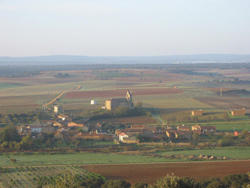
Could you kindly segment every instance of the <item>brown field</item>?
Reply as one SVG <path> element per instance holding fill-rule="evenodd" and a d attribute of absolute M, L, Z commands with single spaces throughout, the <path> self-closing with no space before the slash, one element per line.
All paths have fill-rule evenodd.
<path fill-rule="evenodd" d="M 104 97 L 118 97 L 125 96 L 127 90 L 125 89 L 120 89 L 118 90 L 108 90 L 90 91 L 85 91 L 71 92 L 65 95 L 64 98 L 88 98 L 93 97 L 91 98 Z M 132 90 L 132 94 L 136 96 L 137 95 L 150 95 L 169 94 L 178 94 L 183 92 L 182 90 L 171 88 L 153 88 L 149 89 L 134 89 Z"/>
<path fill-rule="evenodd" d="M 102 175 L 109 179 L 122 179 L 127 181 L 133 184 L 138 182 L 153 183 L 158 179 L 169 174 L 173 173 L 177 176 L 184 177 L 191 177 L 195 179 L 201 179 L 213 177 L 217 177 L 221 178 L 227 175 L 241 173 L 246 173 L 250 171 L 250 161 L 227 161 L 225 162 L 202 162 L 180 163 L 175 163 L 153 164 L 127 164 L 119 165 L 121 164 L 115 165 L 88 165 L 82 167 L 88 170 Z"/>
<path fill-rule="evenodd" d="M 195 99 L 201 102 L 206 103 L 212 106 L 218 107 L 218 108 L 231 110 L 234 109 L 249 108 L 250 106 L 250 98 L 231 97 L 230 97 L 206 97 L 202 98 L 197 98 Z"/>
<path fill-rule="evenodd" d="M 156 124 L 157 122 L 156 120 L 150 117 L 140 116 L 138 117 L 129 117 L 119 118 L 107 119 L 103 119 L 92 121 L 91 120 L 90 124 L 95 124 L 99 122 L 113 123 L 117 123 L 132 124 Z"/>

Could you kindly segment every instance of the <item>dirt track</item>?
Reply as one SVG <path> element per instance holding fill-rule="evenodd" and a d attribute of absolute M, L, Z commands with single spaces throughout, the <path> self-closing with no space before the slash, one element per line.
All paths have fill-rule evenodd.
<path fill-rule="evenodd" d="M 139 182 L 153 183 L 159 178 L 165 176 L 165 175 L 174 173 L 176 175 L 182 177 L 191 177 L 195 179 L 200 179 L 212 177 L 222 177 L 230 174 L 243 173 L 250 171 L 250 161 L 225 161 L 221 162 L 201 162 L 181 163 L 147 164 L 133 164 L 111 165 L 88 165 L 83 167 L 88 170 L 102 175 L 107 178 L 114 179 L 121 179 L 129 181 L 132 184 Z"/>

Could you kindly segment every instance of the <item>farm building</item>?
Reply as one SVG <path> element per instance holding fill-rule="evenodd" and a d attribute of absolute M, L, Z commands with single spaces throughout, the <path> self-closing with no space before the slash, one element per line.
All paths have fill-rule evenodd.
<path fill-rule="evenodd" d="M 181 125 L 176 127 L 178 128 L 177 129 L 180 131 L 186 132 L 190 131 L 190 130 L 189 126 Z"/>
<path fill-rule="evenodd" d="M 214 126 L 200 126 L 201 128 L 201 133 L 204 134 L 215 133 L 216 131 L 216 127 Z"/>
<path fill-rule="evenodd" d="M 192 116 L 202 116 L 203 115 L 203 111 L 201 110 L 194 110 L 191 112 Z"/>
<path fill-rule="evenodd" d="M 69 122 L 71 123 L 68 123 L 68 127 L 76 128 L 80 128 L 85 131 L 87 132 L 89 129 L 88 127 L 83 124 L 78 124 L 73 122 Z"/>
<path fill-rule="evenodd" d="M 196 134 L 201 135 L 201 126 L 197 125 L 193 125 L 195 126 L 192 126 L 192 132 L 194 133 L 198 133 Z"/>
<path fill-rule="evenodd" d="M 110 100 L 106 100 L 105 105 L 106 109 L 109 110 L 113 110 L 119 107 L 124 107 L 133 108 L 132 93 L 131 95 L 130 91 L 127 91 L 126 96 L 126 98 L 114 98 Z"/>
<path fill-rule="evenodd" d="M 95 100 L 91 100 L 90 104 L 91 102 L 91 105 L 96 105 L 97 103 L 97 101 Z"/>
<path fill-rule="evenodd" d="M 54 113 L 58 113 L 56 114 L 61 113 L 63 112 L 63 110 L 62 106 L 54 106 Z"/>
<path fill-rule="evenodd" d="M 243 109 L 233 110 L 231 111 L 231 115 L 234 116 L 244 116 L 245 114 L 245 108 L 241 108 Z"/>

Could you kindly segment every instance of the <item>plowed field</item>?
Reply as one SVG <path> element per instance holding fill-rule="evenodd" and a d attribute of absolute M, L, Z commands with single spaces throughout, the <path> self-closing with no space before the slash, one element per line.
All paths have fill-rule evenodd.
<path fill-rule="evenodd" d="M 122 179 L 127 181 L 133 184 L 139 182 L 145 182 L 150 184 L 154 182 L 158 179 L 168 174 L 172 174 L 173 173 L 178 176 L 183 177 L 191 177 L 195 179 L 200 179 L 212 177 L 222 177 L 230 174 L 243 173 L 250 171 L 250 161 L 225 161 L 223 162 L 203 162 L 181 163 L 175 163 L 153 164 L 140 164 L 108 165 L 92 165 L 84 166 L 82 167 L 88 170 L 102 175 L 109 179 Z"/>
<path fill-rule="evenodd" d="M 109 97 L 125 97 L 127 89 L 120 89 L 118 90 L 105 90 L 89 91 L 85 91 L 71 92 L 65 95 L 64 98 L 86 98 Z M 178 94 L 183 92 L 183 91 L 178 89 L 172 88 L 154 88 L 152 89 L 134 89 L 131 91 L 133 95 L 152 95 L 169 94 Z"/>

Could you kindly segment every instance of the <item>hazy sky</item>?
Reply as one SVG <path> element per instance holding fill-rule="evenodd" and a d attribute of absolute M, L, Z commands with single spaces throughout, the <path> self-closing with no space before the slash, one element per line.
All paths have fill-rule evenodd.
<path fill-rule="evenodd" d="M 220 53 L 227 54 L 250 54 L 250 0 L 0 0 L 0 56 L 25 56 L 48 55 L 76 55 L 99 56 L 143 56 Z"/>

